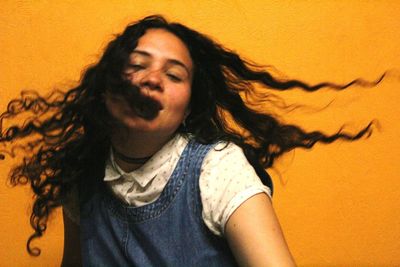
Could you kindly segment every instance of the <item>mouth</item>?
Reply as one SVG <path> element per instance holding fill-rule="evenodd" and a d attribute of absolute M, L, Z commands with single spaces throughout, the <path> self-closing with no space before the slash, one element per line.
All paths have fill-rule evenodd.
<path fill-rule="evenodd" d="M 113 90 L 114 97 L 122 97 L 134 115 L 138 116 L 146 120 L 151 120 L 155 119 L 163 108 L 163 106 L 159 100 L 154 97 L 147 95 L 143 95 L 139 87 L 123 80 L 121 84 L 117 84 L 116 89 Z"/>
<path fill-rule="evenodd" d="M 134 103 L 131 102 L 130 108 L 139 116 L 147 120 L 151 120 L 155 118 L 163 108 L 162 104 L 157 100 L 153 98 L 143 96 L 142 98 Z"/>

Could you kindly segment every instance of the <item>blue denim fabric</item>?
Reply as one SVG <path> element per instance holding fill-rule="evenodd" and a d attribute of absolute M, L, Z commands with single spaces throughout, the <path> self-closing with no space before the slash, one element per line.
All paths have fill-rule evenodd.
<path fill-rule="evenodd" d="M 81 241 L 83 266 L 208 266 L 237 266 L 225 239 L 216 236 L 210 232 L 204 223 L 201 216 L 202 208 L 199 186 L 199 175 L 203 159 L 212 146 L 190 141 L 183 153 L 171 177 L 160 196 L 155 202 L 139 207 L 132 207 L 124 204 L 118 200 L 104 187 L 96 192 L 88 201 L 81 206 Z"/>

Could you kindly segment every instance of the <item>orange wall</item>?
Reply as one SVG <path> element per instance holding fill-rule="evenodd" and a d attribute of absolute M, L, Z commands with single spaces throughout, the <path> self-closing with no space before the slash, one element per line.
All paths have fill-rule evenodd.
<path fill-rule="evenodd" d="M 369 139 L 353 143 L 340 142 L 329 146 L 318 145 L 311 151 L 298 150 L 289 154 L 277 163 L 276 172 L 271 171 L 276 185 L 274 204 L 293 255 L 300 266 L 400 266 L 400 221 L 396 211 L 400 205 L 400 142 L 399 105 L 400 1 L 266 1 L 262 0 L 212 1 L 172 1 L 162 0 L 144 1 L 51 1 L 39 0 L 34 1 L 3 1 L 0 10 L 0 109 L 4 110 L 9 100 L 17 96 L 20 89 L 37 89 L 44 93 L 55 87 L 64 88 L 79 78 L 82 67 L 95 61 L 102 48 L 114 33 L 120 32 L 126 23 L 152 13 L 164 14 L 212 36 L 227 46 L 260 63 L 273 65 L 287 76 L 313 82 L 326 81 L 346 82 L 356 77 L 374 79 L 386 70 L 395 69 L 386 81 L 374 88 L 353 88 L 345 92 L 331 92 L 327 90 L 311 95 L 295 91 L 283 94 L 289 103 L 301 102 L 319 108 L 334 100 L 328 109 L 316 113 L 309 109 L 284 115 L 287 121 L 300 123 L 309 129 L 324 129 L 331 133 L 347 122 L 350 129 L 356 129 L 373 119 L 378 118 L 382 128 Z M 28 210 L 31 197 L 28 188 L 9 189 L 5 184 L 6 166 L 0 162 L 0 223 L 0 266 L 58 266 L 61 257 L 63 237 L 60 213 L 51 220 L 45 237 L 35 243 L 43 249 L 41 258 L 30 258 L 25 251 L 25 241 L 31 231 L 28 224 Z"/>

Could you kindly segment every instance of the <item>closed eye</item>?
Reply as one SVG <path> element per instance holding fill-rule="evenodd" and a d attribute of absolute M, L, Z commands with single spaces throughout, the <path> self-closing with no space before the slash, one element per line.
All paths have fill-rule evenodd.
<path fill-rule="evenodd" d="M 173 74 L 169 73 L 167 73 L 167 75 L 170 79 L 171 81 L 176 82 L 181 82 L 182 80 L 181 78 Z"/>
<path fill-rule="evenodd" d="M 146 68 L 144 65 L 136 64 L 128 64 L 127 68 L 128 70 L 132 70 L 134 72 L 138 72 L 136 71 L 142 70 Z"/>

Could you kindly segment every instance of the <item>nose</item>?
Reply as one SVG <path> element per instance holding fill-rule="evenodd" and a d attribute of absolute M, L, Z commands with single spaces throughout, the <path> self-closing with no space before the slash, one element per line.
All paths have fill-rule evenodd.
<path fill-rule="evenodd" d="M 141 88 L 142 87 L 153 90 L 162 90 L 162 80 L 160 70 L 149 70 L 148 72 L 144 73 L 144 76 L 139 80 L 139 84 Z"/>

